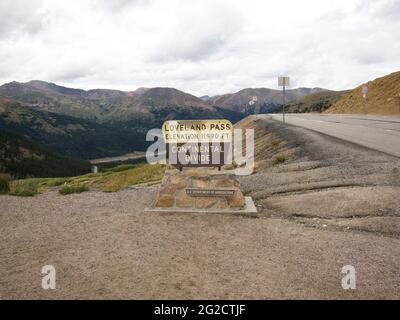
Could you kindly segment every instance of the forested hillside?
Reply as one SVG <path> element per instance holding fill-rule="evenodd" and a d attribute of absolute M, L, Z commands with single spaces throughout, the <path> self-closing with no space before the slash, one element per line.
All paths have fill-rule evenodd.
<path fill-rule="evenodd" d="M 91 166 L 89 162 L 79 159 L 61 156 L 50 152 L 38 144 L 28 139 L 2 129 L 0 129 L 0 173 L 7 173 L 13 178 L 40 177 L 55 177 L 72 176 L 90 172 Z"/>

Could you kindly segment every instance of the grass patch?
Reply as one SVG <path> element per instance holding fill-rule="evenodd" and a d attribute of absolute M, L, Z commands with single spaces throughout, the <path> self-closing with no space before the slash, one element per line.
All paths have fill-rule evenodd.
<path fill-rule="evenodd" d="M 161 180 L 164 174 L 165 166 L 161 165 L 155 165 L 145 164 L 143 165 L 139 165 L 127 170 L 116 172 L 110 175 L 101 175 L 92 180 L 91 185 L 92 186 L 106 192 L 115 192 L 120 190 L 125 187 L 132 185 Z"/>
<path fill-rule="evenodd" d="M 275 139 L 271 141 L 271 143 L 273 146 L 277 146 L 277 145 L 281 144 L 282 141 L 280 140 Z"/>
<path fill-rule="evenodd" d="M 65 195 L 77 193 L 81 193 L 89 190 L 88 186 L 83 184 L 79 184 L 75 185 L 64 185 L 63 187 L 59 189 L 59 193 L 63 195 Z"/>
<path fill-rule="evenodd" d="M 51 187 L 55 187 L 61 185 L 66 182 L 69 178 L 30 178 L 32 179 L 27 179 L 15 180 L 10 183 L 10 190 L 9 194 L 17 196 L 33 196 L 46 190 Z"/>
<path fill-rule="evenodd" d="M 278 164 L 279 163 L 283 163 L 289 159 L 289 156 L 284 154 L 279 154 L 275 156 L 275 158 Z"/>
<path fill-rule="evenodd" d="M 115 192 L 131 185 L 161 180 L 165 170 L 165 166 L 161 165 L 140 164 L 136 165 L 121 165 L 96 174 L 88 174 L 71 178 L 67 181 L 66 186 L 84 185 L 89 188 L 94 188 L 99 189 L 105 192 Z"/>
<path fill-rule="evenodd" d="M 103 172 L 120 172 L 135 168 L 138 165 L 132 164 L 123 164 L 125 165 L 120 165 L 113 168 L 106 169 L 105 168 Z"/>
<path fill-rule="evenodd" d="M 53 178 L 51 179 L 46 179 L 46 180 L 39 183 L 39 188 L 46 188 L 46 189 L 50 187 L 56 187 L 61 185 L 65 183 L 68 179 L 69 178 Z"/>
<path fill-rule="evenodd" d="M 79 176 L 66 178 L 38 178 L 15 180 L 10 183 L 10 190 L 9 194 L 17 196 L 33 196 L 39 193 L 43 192 L 49 188 L 63 185 L 58 192 L 63 195 L 67 194 L 84 192 L 92 188 L 100 189 L 105 192 L 115 192 L 129 186 L 142 183 L 158 181 L 162 179 L 166 166 L 164 165 L 152 165 L 145 163 L 140 164 L 135 164 L 121 165 L 114 168 L 106 169 L 105 171 L 97 173 L 91 173 Z"/>
<path fill-rule="evenodd" d="M 9 192 L 11 195 L 27 197 L 36 195 L 38 192 L 38 185 L 37 180 L 39 179 L 25 179 L 23 180 L 18 180 L 11 182 L 10 187 L 10 192 Z"/>

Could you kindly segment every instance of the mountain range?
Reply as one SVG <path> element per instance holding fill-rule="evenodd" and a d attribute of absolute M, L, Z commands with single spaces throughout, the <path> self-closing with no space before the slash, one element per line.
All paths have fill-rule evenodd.
<path fill-rule="evenodd" d="M 265 88 L 247 88 L 235 93 L 222 95 L 211 97 L 207 102 L 215 106 L 217 106 L 244 114 L 263 113 L 268 113 L 273 111 L 282 106 L 283 101 L 282 90 L 277 90 Z M 318 88 L 298 88 L 294 89 L 286 90 L 286 102 L 290 102 L 302 97 L 315 93 L 327 91 L 326 89 Z"/>
<path fill-rule="evenodd" d="M 247 88 L 234 93 L 212 96 L 198 97 L 173 88 L 142 88 L 132 91 L 101 89 L 86 90 L 70 88 L 38 80 L 23 83 L 13 81 L 0 86 L 0 128 L 2 136 L 0 147 L 0 171 L 12 171 L 16 168 L 36 167 L 35 171 L 21 170 L 28 175 L 39 176 L 43 175 L 68 174 L 72 171 L 88 170 L 88 162 L 77 162 L 70 157 L 88 159 L 118 155 L 134 151 L 141 151 L 146 149 L 145 135 L 150 128 L 160 128 L 164 120 L 181 119 L 201 119 L 224 118 L 236 122 L 250 114 L 280 112 L 282 108 L 282 91 L 265 88 Z M 366 111 L 361 92 L 361 86 L 349 91 L 332 91 L 319 88 L 299 88 L 286 91 L 287 112 L 307 112 L 354 113 L 400 114 L 400 71 L 366 83 L 369 88 Z M 51 159 L 55 167 L 38 165 L 44 159 Z M 34 150 L 29 151 L 29 144 Z"/>
<path fill-rule="evenodd" d="M 107 122 L 134 123 L 139 119 L 145 122 L 145 127 L 158 121 L 161 117 L 169 119 L 175 118 L 179 115 L 185 119 L 190 118 L 219 118 L 228 116 L 234 120 L 238 120 L 245 115 L 253 113 L 255 109 L 282 104 L 282 91 L 263 88 L 254 89 L 250 88 L 244 89 L 236 93 L 221 95 L 212 97 L 204 96 L 200 98 L 173 88 L 140 88 L 134 91 L 124 91 L 104 89 L 85 90 L 69 88 L 38 80 L 34 80 L 25 83 L 13 82 L 0 86 L 0 96 L 11 98 L 26 106 L 33 107 L 37 110 L 51 112 L 103 123 Z M 320 88 L 301 88 L 286 91 L 287 102 L 312 93 L 324 91 Z"/>
<path fill-rule="evenodd" d="M 173 88 L 140 88 L 134 91 L 125 91 L 105 89 L 86 90 L 70 88 L 43 81 L 35 80 L 24 83 L 13 81 L 0 86 L 0 129 L 19 135 L 19 140 L 24 139 L 38 145 L 49 154 L 86 159 L 113 156 L 146 149 L 147 144 L 144 137 L 150 128 L 160 128 L 164 120 L 181 119 L 218 119 L 223 118 L 236 122 L 249 114 L 270 112 L 281 106 L 281 91 L 263 88 L 255 89 L 245 89 L 235 93 L 212 97 L 204 96 L 200 98 Z M 313 93 L 324 91 L 319 88 L 300 88 L 286 91 L 288 101 Z M 18 157 L 23 161 L 25 157 Z"/>
<path fill-rule="evenodd" d="M 158 118 L 161 110 L 167 117 L 169 113 L 178 113 L 183 112 L 200 117 L 206 116 L 211 117 L 221 117 L 218 111 L 209 104 L 196 97 L 173 88 L 141 88 L 135 91 L 128 92 L 116 90 L 103 89 L 85 90 L 68 88 L 42 81 L 34 80 L 26 83 L 12 82 L 0 86 L 0 95 L 14 99 L 22 103 L 26 106 L 33 107 L 38 110 L 52 112 L 98 122 L 125 122 L 140 118 L 145 121 L 152 121 L 154 117 Z"/>

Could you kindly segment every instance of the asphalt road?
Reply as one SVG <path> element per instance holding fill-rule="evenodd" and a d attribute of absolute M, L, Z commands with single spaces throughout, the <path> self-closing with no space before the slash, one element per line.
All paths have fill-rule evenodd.
<path fill-rule="evenodd" d="M 337 114 L 333 115 L 329 114 L 286 114 L 286 122 L 291 124 L 309 129 L 329 135 L 395 156 L 400 158 L 400 116 L 395 116 L 358 115 L 356 114 Z M 271 117 L 275 120 L 282 121 L 282 114 L 270 114 L 268 115 L 260 115 L 257 117 Z"/>

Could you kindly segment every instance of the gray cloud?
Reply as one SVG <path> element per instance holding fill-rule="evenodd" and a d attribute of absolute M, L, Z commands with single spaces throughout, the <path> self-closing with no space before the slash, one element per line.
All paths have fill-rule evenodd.
<path fill-rule="evenodd" d="M 198 61 L 206 59 L 222 49 L 225 49 L 227 45 L 240 31 L 242 27 L 242 17 L 235 7 L 217 1 L 212 5 L 195 5 L 182 1 L 175 11 L 175 19 L 176 23 L 171 28 L 161 31 L 164 35 L 160 42 L 155 42 L 148 60 L 155 62 L 159 61 L 162 62 L 178 60 Z"/>
<path fill-rule="evenodd" d="M 26 33 L 32 35 L 40 31 L 42 27 L 43 14 L 40 11 L 42 1 L 40 0 L 25 1 L 21 0 L 2 0 L 0 3 L 1 20 L 0 18 L 0 38 L 19 35 Z"/>
<path fill-rule="evenodd" d="M 130 6 L 135 5 L 147 5 L 151 3 L 151 0 L 104 0 L 100 0 L 99 3 L 103 6 L 105 10 L 112 11 L 118 11 L 123 10 Z"/>
<path fill-rule="evenodd" d="M 369 10 L 370 14 L 374 16 L 375 17 L 381 18 L 398 19 L 400 16 L 400 2 L 397 0 L 378 0 L 363 6 L 360 2 L 360 6 L 361 10 L 364 9 Z"/>

